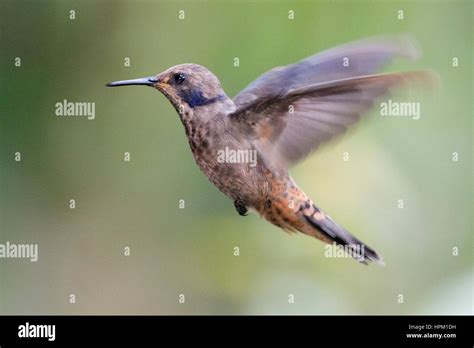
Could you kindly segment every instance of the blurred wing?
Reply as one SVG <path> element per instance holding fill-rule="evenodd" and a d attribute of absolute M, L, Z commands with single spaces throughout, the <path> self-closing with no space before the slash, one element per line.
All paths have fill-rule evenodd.
<path fill-rule="evenodd" d="M 426 82 L 434 78 L 433 73 L 426 71 L 412 72 L 361 76 L 314 84 L 290 90 L 282 94 L 260 98 L 229 115 L 232 120 L 251 142 L 259 152 L 268 167 L 286 168 L 300 160 L 316 148 L 322 143 L 343 132 L 352 124 L 358 120 L 363 113 L 370 109 L 376 99 L 386 93 L 392 87 L 405 82 Z"/>
<path fill-rule="evenodd" d="M 237 108 L 229 117 L 232 121 L 250 139 L 268 165 L 280 167 L 287 167 L 301 159 L 324 142 L 343 132 L 371 107 L 375 99 L 385 93 L 393 86 L 403 81 L 414 79 L 424 79 L 431 75 L 427 72 L 419 72 L 379 75 L 371 75 L 396 57 L 416 58 L 420 55 L 413 41 L 406 35 L 379 37 L 362 40 L 327 50 L 294 64 L 273 69 L 262 75 L 240 92 L 233 100 Z"/>
<path fill-rule="evenodd" d="M 384 36 L 365 39 L 329 49 L 305 59 L 297 63 L 283 67 L 274 68 L 259 77 L 234 97 L 234 102 L 238 108 L 242 109 L 253 103 L 257 99 L 266 96 L 281 95 L 290 90 L 322 82 L 374 74 L 396 57 L 402 57 L 414 60 L 418 58 L 420 54 L 415 43 L 410 36 L 404 34 L 385 37 Z"/>

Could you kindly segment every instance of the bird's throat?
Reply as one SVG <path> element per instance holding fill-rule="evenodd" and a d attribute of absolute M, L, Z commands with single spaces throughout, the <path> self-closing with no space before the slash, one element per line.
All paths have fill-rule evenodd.
<path fill-rule="evenodd" d="M 182 90 L 179 95 L 182 101 L 188 105 L 191 108 L 199 107 L 212 104 L 218 101 L 226 99 L 224 95 L 217 95 L 216 97 L 208 98 L 203 95 L 202 91 L 195 89 L 190 90 Z"/>

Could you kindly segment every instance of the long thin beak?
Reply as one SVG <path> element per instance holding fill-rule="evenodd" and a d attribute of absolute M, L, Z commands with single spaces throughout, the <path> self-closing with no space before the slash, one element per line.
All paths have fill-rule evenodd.
<path fill-rule="evenodd" d="M 109 83 L 106 84 L 107 87 L 114 87 L 132 85 L 138 85 L 153 86 L 158 80 L 154 77 L 147 77 L 143 78 L 139 78 L 137 79 L 127 80 L 117 81 Z"/>

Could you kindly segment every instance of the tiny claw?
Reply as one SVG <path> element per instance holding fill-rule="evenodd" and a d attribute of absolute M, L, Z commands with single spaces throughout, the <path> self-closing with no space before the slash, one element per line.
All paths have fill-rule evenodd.
<path fill-rule="evenodd" d="M 235 200 L 234 203 L 234 205 L 236 209 L 239 214 L 239 215 L 243 216 L 247 216 L 248 214 L 248 210 L 244 203 L 243 202 L 239 200 Z"/>

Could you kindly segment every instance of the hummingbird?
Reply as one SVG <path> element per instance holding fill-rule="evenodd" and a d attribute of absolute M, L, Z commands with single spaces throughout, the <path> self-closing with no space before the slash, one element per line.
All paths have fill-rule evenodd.
<path fill-rule="evenodd" d="M 397 57 L 415 60 L 420 55 L 413 40 L 405 34 L 364 39 L 329 49 L 287 66 L 273 68 L 256 79 L 233 98 L 227 96 L 219 80 L 209 69 L 197 64 L 182 64 L 174 66 L 154 76 L 108 83 L 107 87 L 138 85 L 153 87 L 164 95 L 176 110 L 183 125 L 194 159 L 201 170 L 216 187 L 232 200 L 239 215 L 246 216 L 250 208 L 267 221 L 290 233 L 298 231 L 343 249 L 363 265 L 372 262 L 384 265 L 383 257 L 373 249 L 352 235 L 315 204 L 297 185 L 289 174 L 288 169 L 311 153 L 323 143 L 343 133 L 374 105 L 377 99 L 389 93 L 392 88 L 414 81 L 427 81 L 432 79 L 433 72 L 427 71 L 412 71 L 381 74 L 377 72 Z M 255 154 L 256 163 L 249 163 L 248 157 L 241 154 Z M 224 148 L 227 154 L 233 154 L 233 159 L 222 160 Z"/>

